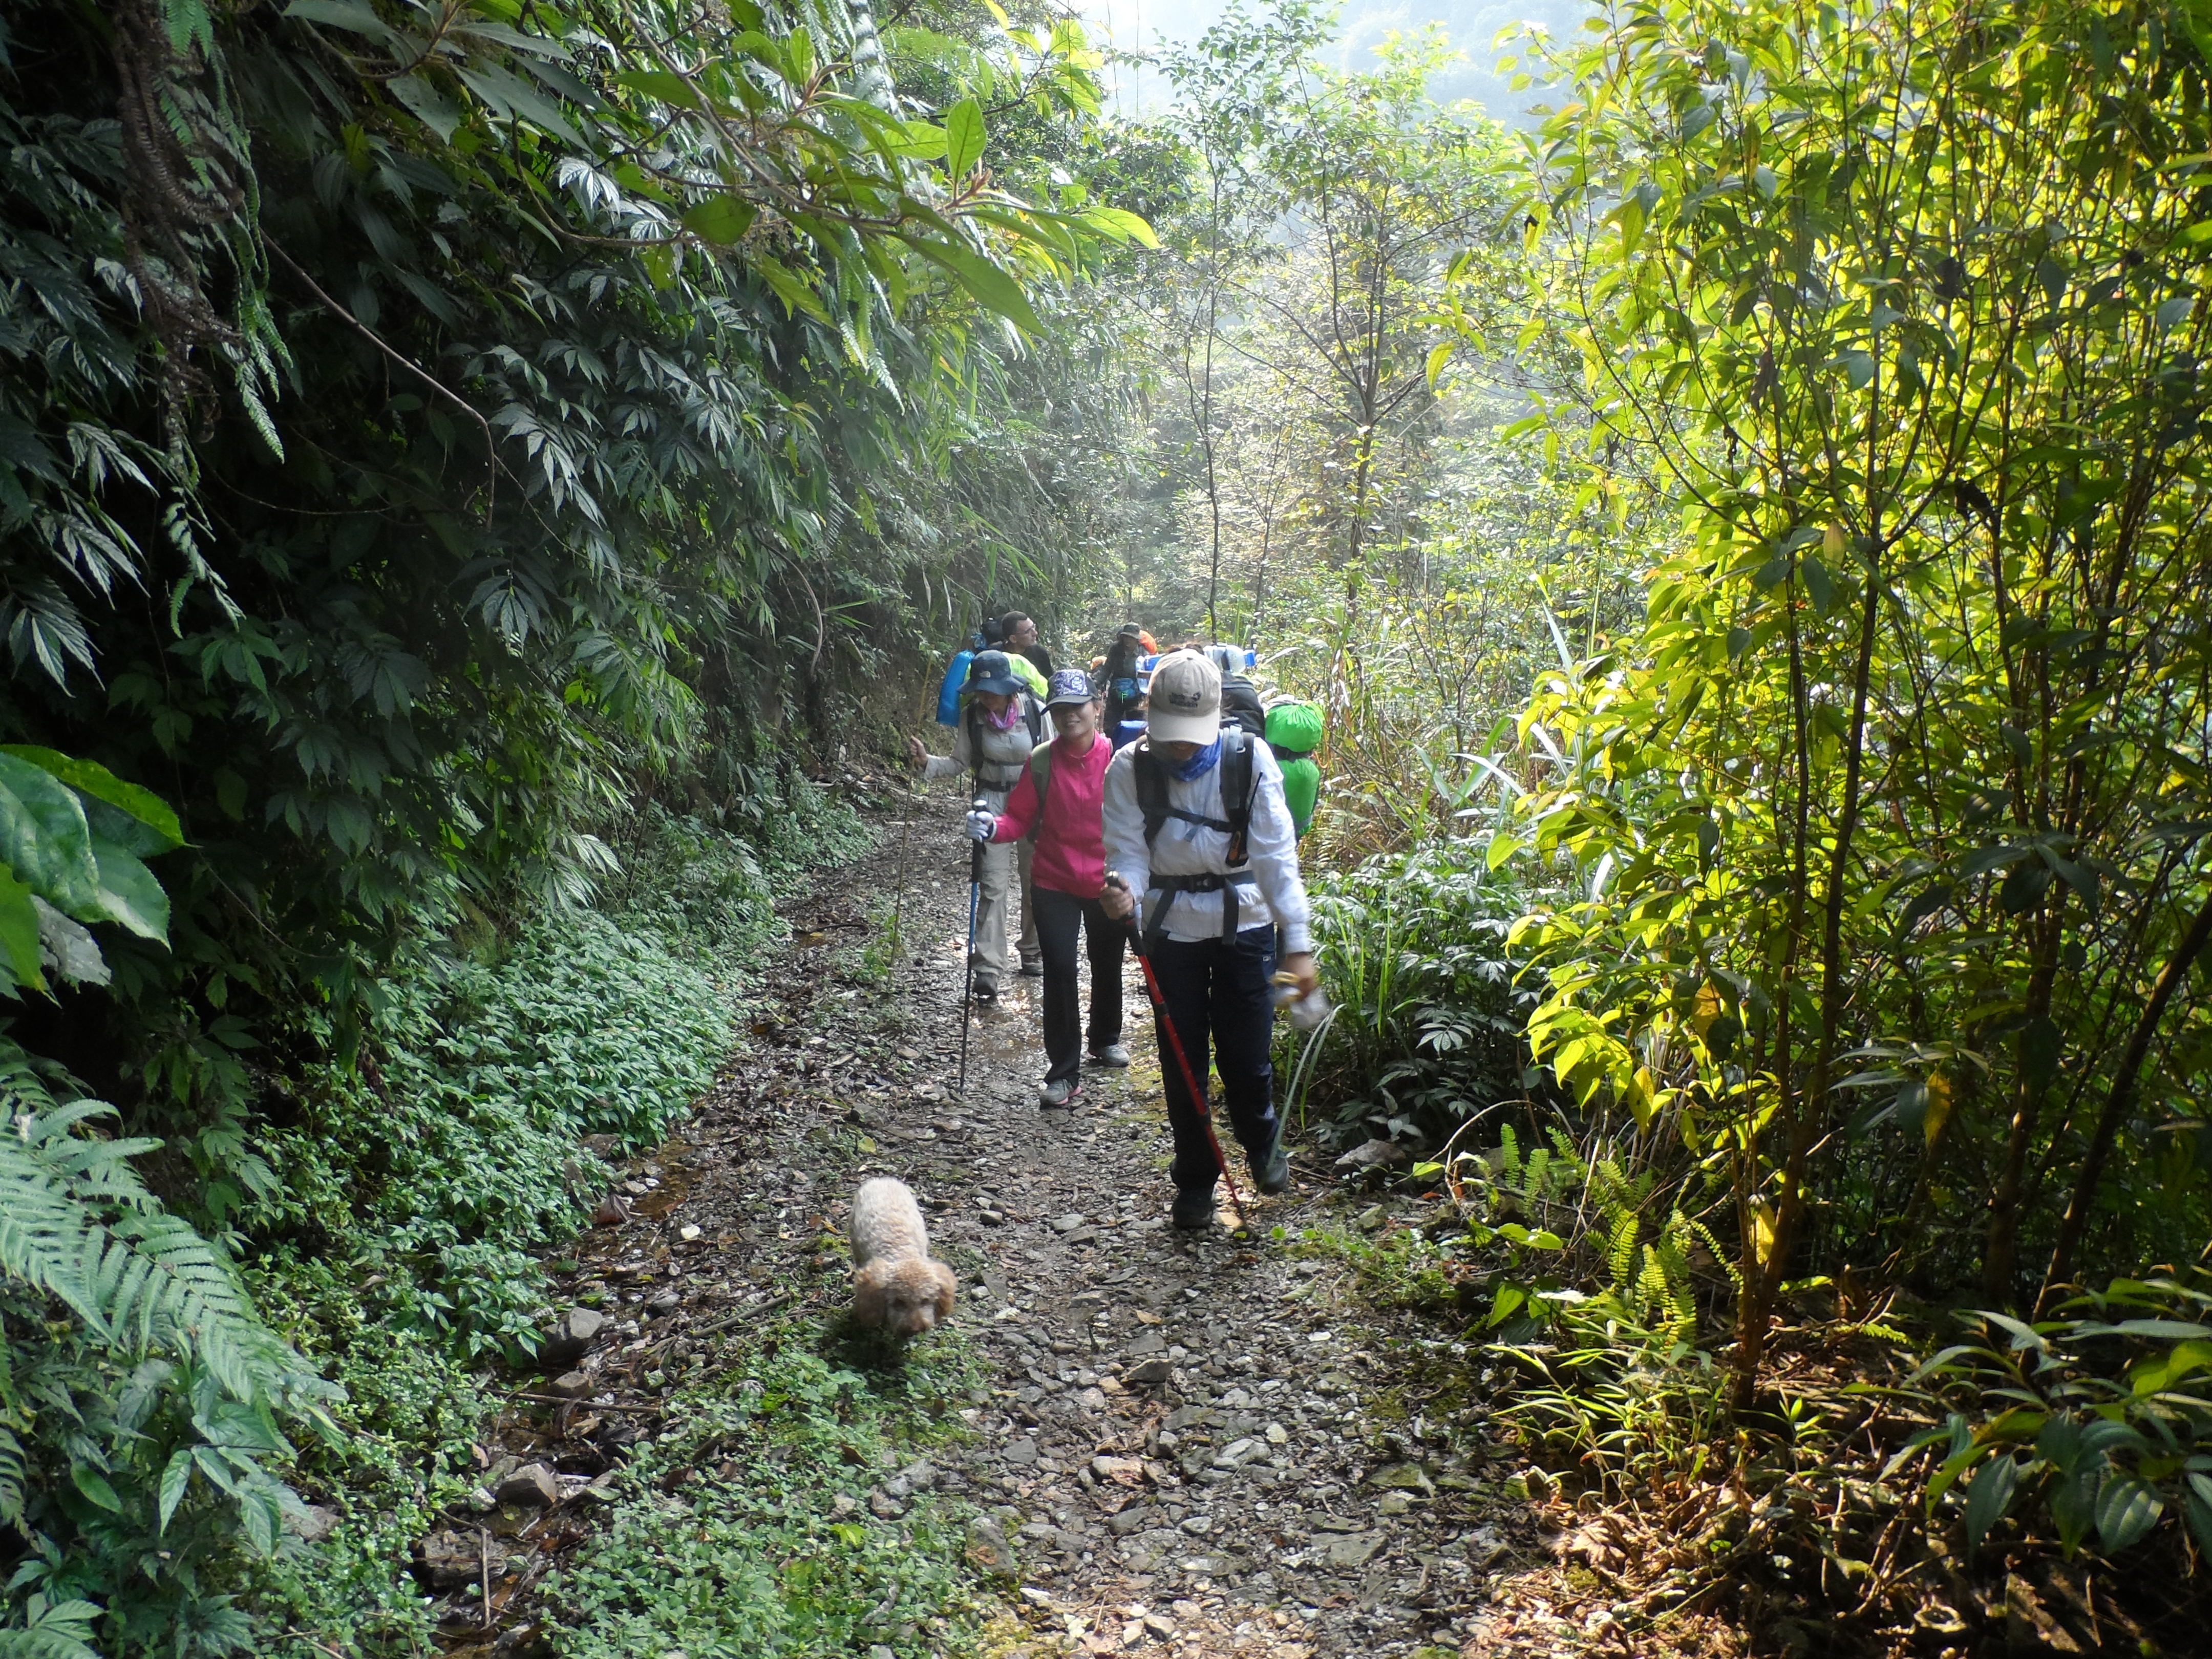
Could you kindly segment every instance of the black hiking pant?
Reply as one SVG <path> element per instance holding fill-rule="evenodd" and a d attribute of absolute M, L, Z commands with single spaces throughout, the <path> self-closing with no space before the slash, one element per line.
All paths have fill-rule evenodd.
<path fill-rule="evenodd" d="M 1106 916 L 1100 902 L 1036 885 L 1032 909 L 1043 963 L 1042 1025 L 1049 1066 L 1047 1081 L 1076 1079 L 1082 1055 L 1076 945 L 1079 926 L 1084 934 L 1091 980 L 1088 1046 L 1094 1051 L 1121 1040 L 1122 1033 L 1122 966 L 1127 927 Z"/>
<path fill-rule="evenodd" d="M 1164 1003 L 1200 1088 L 1206 1088 L 1209 1062 L 1219 1071 L 1229 1122 L 1225 1127 L 1254 1161 L 1264 1159 L 1273 1146 L 1279 1127 L 1272 1097 L 1272 977 L 1275 970 L 1275 928 L 1265 925 L 1243 930 L 1231 940 L 1182 941 L 1161 936 L 1150 952 Z M 1218 1172 L 1198 1103 L 1193 1102 L 1164 1024 L 1158 1032 L 1159 1059 L 1176 1149 L 1170 1176 L 1178 1189 L 1211 1190 Z"/>

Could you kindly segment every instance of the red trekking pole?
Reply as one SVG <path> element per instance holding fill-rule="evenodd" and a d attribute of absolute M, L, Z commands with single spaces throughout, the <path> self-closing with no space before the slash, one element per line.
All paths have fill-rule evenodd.
<path fill-rule="evenodd" d="M 1249 1224 L 1216 1133 L 1205 1091 L 1200 1089 L 1171 1017 L 1168 1013 L 1156 974 L 1148 955 L 1136 912 L 1133 909 L 1130 920 L 1133 949 L 1139 961 L 1159 1024 L 1165 1030 L 1173 1054 L 1205 1130 L 1219 1175 L 1227 1192 L 1238 1231 L 1249 1231 Z M 1127 891 L 1127 884 L 1117 875 L 1109 875 L 1108 882 Z"/>

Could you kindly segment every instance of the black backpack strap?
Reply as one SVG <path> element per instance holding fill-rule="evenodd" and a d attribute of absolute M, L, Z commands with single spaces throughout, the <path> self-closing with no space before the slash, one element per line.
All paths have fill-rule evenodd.
<path fill-rule="evenodd" d="M 1244 865 L 1249 860 L 1249 839 L 1257 775 L 1250 734 L 1224 727 L 1224 751 L 1219 763 L 1222 769 L 1222 794 L 1231 838 L 1228 860 L 1233 867 Z M 1234 910 L 1233 890 L 1224 902 L 1224 914 Z"/>
<path fill-rule="evenodd" d="M 1164 763 L 1146 740 L 1139 740 L 1133 763 L 1137 801 L 1144 820 L 1144 835 L 1148 847 L 1152 844 L 1170 812 Z"/>

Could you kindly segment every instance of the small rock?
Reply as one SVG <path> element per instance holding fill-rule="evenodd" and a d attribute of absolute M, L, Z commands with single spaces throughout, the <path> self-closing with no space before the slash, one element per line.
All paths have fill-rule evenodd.
<path fill-rule="evenodd" d="M 1384 1493 L 1376 1504 L 1376 1510 L 1382 1515 L 1392 1516 L 1406 1515 L 1412 1509 L 1413 1500 L 1409 1493 L 1401 1491 L 1391 1491 Z"/>
<path fill-rule="evenodd" d="M 868 1650 L 868 1659 L 897 1659 L 894 1650 L 888 1647 L 881 1644 L 872 1644 Z"/>
<path fill-rule="evenodd" d="M 299 1511 L 286 1511 L 283 1523 L 284 1531 L 311 1543 L 321 1541 L 328 1537 L 337 1526 L 340 1516 L 336 1510 L 325 1505 L 306 1504 Z"/>
<path fill-rule="evenodd" d="M 868 1500 L 869 1511 L 879 1520 L 896 1520 L 905 1514 L 905 1506 L 880 1488 L 871 1492 Z"/>
<path fill-rule="evenodd" d="M 696 1242 L 702 1236 L 702 1229 L 696 1224 L 686 1224 L 679 1229 L 678 1236 L 680 1240 L 686 1243 Z"/>
<path fill-rule="evenodd" d="M 1182 1518 L 1178 1524 L 1182 1531 L 1194 1536 L 1202 1536 L 1210 1531 L 1212 1522 L 1212 1516 L 1203 1514 L 1192 1514 Z"/>
<path fill-rule="evenodd" d="M 1039 1453 L 1036 1440 L 1024 1437 L 1011 1443 L 1001 1455 L 1006 1463 L 1020 1467 L 1036 1466 L 1039 1459 Z"/>
<path fill-rule="evenodd" d="M 883 1490 L 896 1500 L 905 1501 L 917 1492 L 931 1490 L 938 1482 L 939 1472 L 932 1463 L 924 1459 L 909 1466 L 884 1483 Z"/>
<path fill-rule="evenodd" d="M 619 1195 L 611 1193 L 601 1202 L 594 1212 L 594 1224 L 600 1227 L 617 1226 L 631 1218 L 628 1206 Z"/>
<path fill-rule="evenodd" d="M 1508 1552 L 1509 1545 L 1495 1528 L 1486 1525 L 1479 1528 L 1465 1540 L 1468 1563 L 1478 1571 L 1486 1570 Z"/>
<path fill-rule="evenodd" d="M 570 1310 L 563 1322 L 566 1333 L 586 1344 L 598 1340 L 611 1322 L 608 1316 L 596 1309 L 580 1305 Z"/>
<path fill-rule="evenodd" d="M 977 1516 L 969 1522 L 965 1557 L 971 1566 L 988 1577 L 1006 1581 L 1012 1581 L 1018 1574 L 1018 1565 L 1012 1547 L 1000 1527 L 987 1516 Z"/>
<path fill-rule="evenodd" d="M 538 1368 L 548 1374 L 568 1370 L 582 1358 L 610 1321 L 596 1310 L 580 1306 L 572 1309 L 542 1340 L 537 1356 Z"/>
<path fill-rule="evenodd" d="M 1108 1517 L 1107 1527 L 1115 1537 L 1126 1537 L 1147 1527 L 1157 1516 L 1157 1511 L 1148 1504 L 1138 1502 Z"/>
<path fill-rule="evenodd" d="M 1056 1218 L 1052 1224 L 1055 1231 L 1062 1234 L 1071 1233 L 1085 1225 L 1085 1218 L 1079 1213 L 1073 1212 Z"/>
<path fill-rule="evenodd" d="M 1167 1641 L 1174 1636 L 1178 1627 L 1174 1620 L 1160 1613 L 1147 1613 L 1141 1620 L 1144 1630 L 1158 1640 Z"/>
<path fill-rule="evenodd" d="M 433 1593 L 448 1591 L 478 1581 L 482 1565 L 479 1540 L 451 1532 L 434 1532 L 425 1538 L 414 1547 L 414 1565 L 417 1578 Z"/>
<path fill-rule="evenodd" d="M 1170 1379 L 1171 1368 L 1165 1358 L 1155 1357 L 1146 1360 L 1123 1371 L 1121 1379 L 1126 1386 L 1150 1386 L 1164 1383 Z"/>
<path fill-rule="evenodd" d="M 1361 1146 L 1346 1153 L 1335 1161 L 1334 1168 L 1352 1173 L 1358 1173 L 1382 1167 L 1389 1167 L 1406 1162 L 1410 1155 L 1407 1148 L 1395 1142 L 1383 1139 L 1371 1139 Z"/>
<path fill-rule="evenodd" d="M 656 1316 L 664 1316 L 676 1310 L 681 1304 L 682 1297 L 675 1290 L 665 1290 L 652 1297 L 646 1304 L 648 1310 Z"/>
<path fill-rule="evenodd" d="M 1265 1437 L 1270 1445 L 1279 1446 L 1286 1444 L 1289 1437 L 1287 1431 L 1280 1422 L 1271 1422 L 1266 1426 Z"/>
<path fill-rule="evenodd" d="M 1351 1570 L 1362 1567 L 1383 1548 L 1384 1539 L 1380 1534 L 1352 1533 L 1340 1535 L 1331 1540 L 1327 1553 L 1328 1565 L 1339 1570 Z"/>
<path fill-rule="evenodd" d="M 586 1372 L 574 1369 L 551 1380 L 547 1385 L 547 1392 L 566 1399 L 581 1398 L 591 1391 L 592 1381 Z"/>
<path fill-rule="evenodd" d="M 549 1507 L 559 1498 L 559 1484 L 553 1472 L 542 1463 L 531 1463 L 506 1476 L 494 1489 L 494 1496 L 502 1504 L 517 1504 L 539 1508 Z"/>
<path fill-rule="evenodd" d="M 1364 1232 L 1370 1232 L 1379 1230 L 1387 1220 L 1387 1212 L 1382 1206 L 1377 1205 L 1370 1207 L 1357 1218 L 1355 1224 L 1358 1230 Z"/>
<path fill-rule="evenodd" d="M 1144 1468 L 1140 1460 L 1101 1455 L 1093 1458 L 1090 1466 L 1091 1473 L 1098 1479 L 1131 1486 L 1140 1485 L 1144 1479 Z"/>
<path fill-rule="evenodd" d="M 1140 1358 L 1162 1352 L 1166 1346 L 1158 1331 L 1147 1329 L 1140 1331 L 1128 1344 L 1126 1352 L 1133 1358 Z"/>
<path fill-rule="evenodd" d="M 1425 1470 L 1417 1463 L 1403 1462 L 1379 1468 L 1368 1477 L 1370 1484 L 1382 1488 L 1418 1491 L 1425 1495 L 1433 1495 L 1434 1487 Z"/>

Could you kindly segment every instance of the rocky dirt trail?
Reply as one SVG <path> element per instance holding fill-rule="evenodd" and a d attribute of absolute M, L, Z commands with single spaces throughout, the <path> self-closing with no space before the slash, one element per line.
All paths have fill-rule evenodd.
<path fill-rule="evenodd" d="M 1335 1198 L 1334 1172 L 1299 1148 L 1292 1190 L 1249 1206 L 1251 1232 L 1180 1235 L 1168 1223 L 1167 1142 L 1148 1008 L 1133 961 L 1126 989 L 1132 1069 L 1089 1072 L 1073 1111 L 1041 1111 L 1038 981 L 1021 978 L 997 1008 L 975 1013 L 965 1096 L 955 1097 L 967 856 L 951 799 L 902 807 L 868 858 L 826 878 L 792 914 L 793 941 L 766 976 L 745 1049 L 680 1138 L 631 1165 L 558 1282 L 570 1314 L 544 1376 L 518 1385 L 471 1514 L 429 1541 L 418 1568 L 450 1596 L 449 1649 L 514 1654 L 544 1633 L 535 1585 L 589 1530 L 629 1447 L 659 1431 L 678 1383 L 714 1365 L 717 1344 L 791 1304 L 836 1318 L 847 1263 L 841 1228 L 853 1184 L 871 1172 L 898 1175 L 923 1199 L 936 1252 L 961 1275 L 955 1330 L 978 1348 L 988 1373 L 961 1413 L 970 1431 L 922 1468 L 869 1493 L 875 1517 L 895 1518 L 915 1480 L 975 1506 L 969 1559 L 999 1583 L 1021 1626 L 995 1655 L 1135 1652 L 1259 1658 L 1565 1651 L 1583 1632 L 1529 1609 L 1507 1630 L 1483 1623 L 1485 1601 L 1515 1562 L 1543 1556 L 1528 1505 L 1499 1503 L 1504 1463 L 1485 1468 L 1424 1416 L 1421 1384 L 1460 1357 L 1425 1328 L 1351 1308 L 1338 1258 L 1304 1237 Z M 886 973 L 884 919 L 896 903 L 905 939 Z"/>

